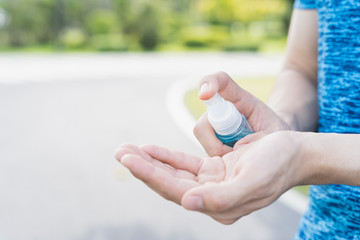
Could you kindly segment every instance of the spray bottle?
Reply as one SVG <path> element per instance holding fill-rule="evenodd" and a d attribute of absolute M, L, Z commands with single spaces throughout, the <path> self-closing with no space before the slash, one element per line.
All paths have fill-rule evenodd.
<path fill-rule="evenodd" d="M 226 145 L 233 147 L 236 142 L 247 135 L 254 133 L 247 121 L 245 117 L 241 114 L 231 102 L 225 100 L 216 92 L 215 96 L 208 100 L 205 100 L 204 102 L 206 106 L 208 114 L 208 119 L 213 128 L 218 139 Z"/>

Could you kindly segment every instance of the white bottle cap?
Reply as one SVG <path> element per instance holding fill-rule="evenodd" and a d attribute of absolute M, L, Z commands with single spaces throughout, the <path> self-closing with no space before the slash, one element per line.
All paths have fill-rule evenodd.
<path fill-rule="evenodd" d="M 242 122 L 242 116 L 236 108 L 231 102 L 225 100 L 216 92 L 215 96 L 208 100 L 205 100 L 204 102 L 207 108 L 208 115 L 208 119 L 210 123 L 218 135 L 230 135 L 234 133 L 240 126 Z"/>

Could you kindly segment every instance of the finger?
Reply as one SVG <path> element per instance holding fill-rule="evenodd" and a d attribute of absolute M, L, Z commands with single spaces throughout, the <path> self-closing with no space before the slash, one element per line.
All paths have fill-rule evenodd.
<path fill-rule="evenodd" d="M 223 144 L 216 136 L 214 131 L 207 118 L 207 114 L 204 114 L 198 121 L 193 131 L 195 136 L 208 154 L 211 156 L 222 156 L 231 151 L 232 151 L 232 148 L 228 146 Z"/>
<path fill-rule="evenodd" d="M 245 90 L 238 85 L 229 75 L 224 72 L 218 72 L 213 74 L 205 76 L 199 83 L 199 98 L 202 100 L 207 100 L 214 96 L 217 91 L 224 99 L 234 103 L 238 110 L 248 118 L 254 110 L 256 105 L 266 105 L 250 93 Z"/>
<path fill-rule="evenodd" d="M 118 160 L 118 161 L 122 163 L 122 159 L 125 155 L 130 154 L 137 155 L 150 162 L 156 166 L 164 169 L 171 172 L 173 174 L 175 174 L 175 169 L 172 168 L 160 162 L 153 159 L 146 153 L 138 147 L 130 144 L 124 144 L 118 149 L 115 156 Z"/>
<path fill-rule="evenodd" d="M 155 166 L 160 168 L 167 172 L 173 176 L 175 176 L 179 178 L 188 179 L 195 179 L 195 174 L 191 173 L 191 172 L 179 169 L 176 169 L 157 160 L 152 158 L 152 157 L 145 152 L 143 150 L 136 146 L 128 144 L 125 144 L 119 148 L 116 154 L 116 158 L 122 163 L 122 162 L 121 158 L 127 154 L 132 154 L 137 155 L 141 157 Z"/>
<path fill-rule="evenodd" d="M 251 134 L 248 135 L 236 142 L 233 148 L 235 150 L 237 150 L 245 145 L 253 142 L 258 140 L 262 138 L 270 133 L 270 131 L 260 131 L 262 132 L 258 132 Z"/>
<path fill-rule="evenodd" d="M 238 100 L 239 98 L 239 90 L 242 90 L 232 79 L 229 75 L 224 72 L 219 72 L 205 76 L 200 82 L 199 85 L 199 98 L 202 100 L 207 100 L 214 96 L 216 92 L 218 92 L 224 97 L 228 100 L 233 102 Z"/>
<path fill-rule="evenodd" d="M 211 183 L 205 184 L 190 190 L 191 191 L 186 192 L 182 199 L 181 203 L 183 207 L 189 210 L 201 211 L 208 214 L 225 212 L 239 205 L 248 201 L 249 197 L 245 193 L 243 189 L 233 182 L 222 182 L 220 183 Z"/>
<path fill-rule="evenodd" d="M 122 144 L 117 150 L 115 154 L 115 158 L 120 162 L 121 162 L 122 157 L 127 154 L 137 154 L 145 159 L 150 161 L 151 160 L 150 156 L 138 148 L 137 146 L 129 144 Z"/>
<path fill-rule="evenodd" d="M 142 181 L 162 196 L 169 200 L 173 201 L 179 204 L 184 193 L 190 189 L 199 185 L 195 180 L 178 178 L 169 172 L 162 168 L 156 166 L 151 163 L 138 155 L 132 154 L 127 154 L 122 157 L 122 164 L 127 167 L 134 176 Z"/>
<path fill-rule="evenodd" d="M 267 105 L 250 93 L 239 86 L 236 82 L 232 80 L 230 76 L 223 72 L 219 72 L 217 73 L 205 76 L 199 83 L 199 98 L 202 100 L 207 100 L 214 96 L 217 91 L 224 99 L 229 101 L 233 103 L 239 111 L 245 116 L 252 128 L 256 131 L 261 131 L 265 129 L 272 128 L 278 128 L 277 124 L 271 124 L 267 121 L 263 121 L 260 119 L 278 119 L 278 117 Z"/>
<path fill-rule="evenodd" d="M 161 161 L 161 162 L 169 165 L 177 170 L 183 170 L 188 171 L 194 174 L 196 176 L 202 164 L 203 160 L 203 159 L 200 158 L 192 155 L 177 151 L 172 151 L 165 148 L 153 145 L 145 145 L 140 148 L 150 156 L 155 159 Z"/>

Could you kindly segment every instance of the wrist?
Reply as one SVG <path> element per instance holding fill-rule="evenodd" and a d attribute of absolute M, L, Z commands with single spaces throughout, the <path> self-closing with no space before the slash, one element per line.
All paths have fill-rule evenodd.
<path fill-rule="evenodd" d="M 301 171 L 300 178 L 301 180 L 299 185 L 313 185 L 330 184 L 336 182 L 336 173 L 332 171 L 332 166 L 327 157 L 326 157 L 330 149 L 327 149 L 328 135 L 330 134 L 307 132 L 298 132 L 298 138 L 300 143 L 299 154 L 301 160 L 300 173 Z"/>
<path fill-rule="evenodd" d="M 304 144 L 309 136 L 301 132 L 293 131 L 277 131 L 279 132 L 272 133 L 274 137 L 273 141 L 276 141 L 279 146 L 280 151 L 278 154 L 279 159 L 285 158 L 287 162 L 284 169 L 286 178 L 286 188 L 289 189 L 295 186 L 303 185 L 307 185 L 307 182 L 311 174 L 308 169 L 311 170 L 311 166 L 308 165 L 312 163 L 307 161 L 306 152 Z"/>
<path fill-rule="evenodd" d="M 314 184 L 314 180 L 318 177 L 316 162 L 313 161 L 314 157 L 314 153 L 312 147 L 312 138 L 317 134 L 309 132 L 287 131 L 283 132 L 288 136 L 287 139 L 288 143 L 291 143 L 290 148 L 292 148 L 292 154 L 289 172 L 290 185 L 291 187 L 303 185 L 307 185 Z"/>
<path fill-rule="evenodd" d="M 294 136 L 296 139 L 298 146 L 297 158 L 298 158 L 298 172 L 297 176 L 298 176 L 297 180 L 296 185 L 306 185 L 313 184 L 313 179 L 316 178 L 316 169 L 315 171 L 316 166 L 314 166 L 313 156 L 314 154 L 311 147 L 313 138 L 315 134 L 316 133 L 306 132 L 294 132 Z"/>

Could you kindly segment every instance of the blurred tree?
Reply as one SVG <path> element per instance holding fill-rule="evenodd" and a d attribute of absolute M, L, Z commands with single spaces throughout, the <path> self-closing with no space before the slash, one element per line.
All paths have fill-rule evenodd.
<path fill-rule="evenodd" d="M 65 16 L 66 12 L 65 5 L 65 0 L 56 0 L 55 3 L 54 10 L 53 8 L 54 18 L 54 28 L 55 36 L 57 37 L 59 36 L 61 31 L 66 27 Z"/>
<path fill-rule="evenodd" d="M 144 49 L 147 50 L 153 50 L 158 45 L 160 38 L 159 40 L 160 34 L 160 19 L 161 15 L 158 13 L 160 13 L 159 8 L 156 7 L 157 5 L 146 3 L 142 10 L 141 9 L 140 15 L 141 17 L 137 19 L 137 25 L 139 40 L 139 42 Z"/>
<path fill-rule="evenodd" d="M 59 40 L 62 45 L 63 46 L 68 49 L 77 49 L 82 48 L 85 42 L 85 34 L 80 29 L 72 28 L 67 28 L 62 31 L 60 35 Z"/>
<path fill-rule="evenodd" d="M 205 18 L 203 19 L 212 23 L 223 24 L 230 24 L 235 21 L 245 22 L 256 21 L 260 21 L 270 17 L 274 17 L 280 18 L 284 13 L 287 9 L 287 2 L 283 0 L 254 0 L 250 1 L 246 0 L 224 0 L 220 1 L 216 0 L 198 0 L 198 6 L 197 4 L 198 12 Z"/>
<path fill-rule="evenodd" d="M 294 1 L 295 0 L 282 0 L 285 1 L 287 8 L 282 16 L 282 20 L 284 24 L 284 31 L 286 35 L 287 35 L 290 24 L 290 23 L 292 12 Z"/>
<path fill-rule="evenodd" d="M 191 45 L 219 46 L 225 42 L 232 41 L 229 36 L 233 39 L 244 38 L 252 35 L 265 38 L 270 37 L 284 37 L 288 28 L 293 0 L 180 0 L 66 0 L 0 0 L 0 7 L 4 8 L 11 18 L 10 24 L 4 29 L 0 30 L 2 35 L 8 35 L 4 39 L 9 39 L 11 46 L 19 46 L 43 44 L 51 44 L 57 46 L 67 45 L 71 42 L 80 46 L 100 46 L 103 41 L 106 49 L 124 49 L 124 44 L 129 44 L 130 48 L 137 45 L 141 45 L 143 49 L 149 50 L 154 49 L 160 44 L 166 43 L 179 44 L 183 41 L 187 41 Z M 120 38 L 122 43 L 114 48 L 115 44 Z M 202 29 L 199 33 L 196 29 Z M 95 47 L 96 50 L 103 47 Z"/>
<path fill-rule="evenodd" d="M 46 10 L 42 7 L 40 2 L 35 0 L 3 0 L 2 5 L 9 15 L 11 19 L 10 23 L 6 29 L 9 36 L 10 45 L 15 47 L 30 44 L 35 44 L 42 41 L 44 36 L 43 29 L 48 29 L 47 22 L 43 20 L 47 18 Z"/>
<path fill-rule="evenodd" d="M 122 27 L 124 33 L 131 33 L 134 20 L 134 14 L 132 14 L 131 7 L 131 1 L 127 0 L 114 0 L 114 8 L 118 18 L 121 23 Z"/>
<path fill-rule="evenodd" d="M 86 23 L 88 31 L 92 34 L 106 34 L 116 32 L 120 31 L 119 30 L 119 22 L 118 20 L 115 12 L 111 10 L 107 9 L 96 9 L 92 12 L 91 12 L 86 20 Z"/>

